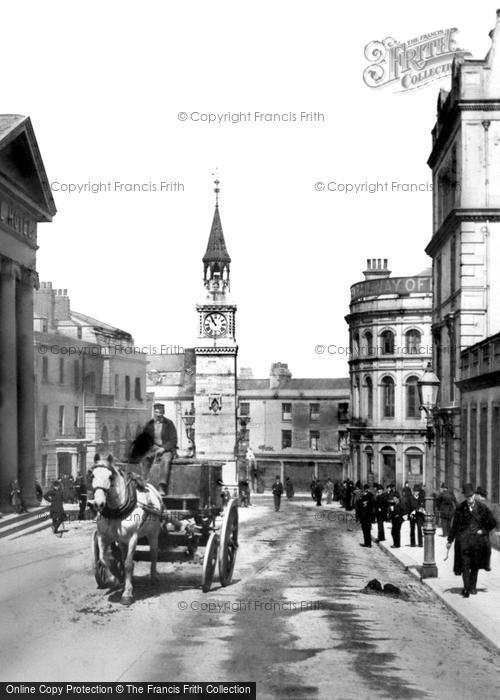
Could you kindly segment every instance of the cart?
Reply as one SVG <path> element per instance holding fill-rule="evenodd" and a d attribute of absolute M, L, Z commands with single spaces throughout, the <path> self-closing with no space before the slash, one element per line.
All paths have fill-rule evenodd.
<path fill-rule="evenodd" d="M 201 580 L 201 587 L 204 593 L 210 590 L 217 566 L 221 586 L 228 586 L 232 580 L 238 546 L 238 499 L 230 499 L 224 506 L 220 495 L 222 483 L 222 462 L 177 459 L 171 465 L 167 488 L 167 495 L 163 497 L 164 511 L 162 515 L 159 542 L 158 561 L 183 562 L 200 562 L 199 550 L 203 549 Z M 93 571 L 99 587 L 106 587 L 106 571 L 100 563 L 96 532 L 92 544 Z M 149 549 L 146 539 L 140 539 L 133 559 L 147 561 L 149 557 Z M 115 544 L 113 551 L 115 574 L 121 578 L 123 568 L 119 547 Z"/>

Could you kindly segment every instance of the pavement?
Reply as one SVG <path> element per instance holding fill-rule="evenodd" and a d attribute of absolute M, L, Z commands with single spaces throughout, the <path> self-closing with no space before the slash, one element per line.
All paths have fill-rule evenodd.
<path fill-rule="evenodd" d="M 426 586 L 452 611 L 493 649 L 500 651 L 500 551 L 492 549 L 490 573 L 480 569 L 478 577 L 477 594 L 466 599 L 462 597 L 463 584 L 461 576 L 456 576 L 453 571 L 454 545 L 450 548 L 448 559 L 446 547 L 447 538 L 442 535 L 442 529 L 437 526 L 435 537 L 435 559 L 438 570 L 438 577 L 421 579 L 424 547 L 410 547 L 410 522 L 404 521 L 401 531 L 401 548 L 392 550 L 391 526 L 386 522 L 385 527 L 386 540 L 377 544 L 383 551 L 401 564 L 409 574 L 420 580 Z M 377 542 L 377 525 L 372 527 L 372 539 Z"/>

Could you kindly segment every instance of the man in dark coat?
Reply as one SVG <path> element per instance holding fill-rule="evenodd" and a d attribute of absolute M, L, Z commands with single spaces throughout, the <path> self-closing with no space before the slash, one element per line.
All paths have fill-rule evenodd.
<path fill-rule="evenodd" d="M 314 497 L 316 501 L 316 506 L 321 506 L 322 500 L 323 490 L 323 486 L 322 482 L 318 479 L 315 483 L 314 492 Z"/>
<path fill-rule="evenodd" d="M 412 490 L 410 486 L 409 487 L 409 482 L 406 481 L 402 490 L 401 495 L 401 504 L 402 508 L 406 510 L 407 513 L 410 513 L 412 509 Z"/>
<path fill-rule="evenodd" d="M 278 475 L 277 475 L 274 482 L 272 486 L 272 490 L 274 501 L 275 510 L 277 513 L 280 509 L 281 498 L 283 491 L 283 486 Z"/>
<path fill-rule="evenodd" d="M 288 501 L 292 499 L 294 495 L 294 488 L 293 483 L 289 476 L 288 475 L 285 479 L 285 490 Z"/>
<path fill-rule="evenodd" d="M 388 505 L 386 495 L 382 486 L 379 484 L 377 487 L 377 491 L 374 502 L 375 518 L 377 523 L 378 533 L 378 542 L 385 541 L 384 522 L 387 518 Z"/>
<path fill-rule="evenodd" d="M 439 512 L 442 531 L 442 536 L 446 538 L 449 534 L 452 519 L 457 506 L 457 503 L 454 494 L 450 493 L 444 482 L 441 486 L 440 493 L 436 499 L 436 506 Z"/>
<path fill-rule="evenodd" d="M 50 488 L 45 495 L 45 499 L 50 502 L 50 508 L 49 512 L 52 519 L 54 534 L 59 534 L 58 529 L 67 518 L 64 508 L 64 495 L 62 485 L 59 480 L 55 480 Z"/>
<path fill-rule="evenodd" d="M 177 432 L 174 423 L 164 416 L 164 408 L 163 404 L 154 404 L 154 418 L 147 423 L 145 427 L 145 431 L 153 441 L 153 445 L 155 452 L 154 457 L 149 457 L 145 460 L 142 477 L 148 479 L 151 468 L 156 458 L 159 466 L 158 486 L 160 493 L 166 495 L 169 480 L 171 464 L 176 453 L 177 445 Z"/>
<path fill-rule="evenodd" d="M 356 503 L 356 516 L 360 523 L 363 531 L 364 543 L 360 546 L 368 547 L 372 547 L 371 538 L 371 529 L 374 518 L 374 500 L 373 495 L 369 490 L 368 484 L 365 484 L 361 493 Z"/>
<path fill-rule="evenodd" d="M 490 510 L 482 503 L 476 500 L 473 485 L 468 482 L 463 489 L 465 500 L 457 507 L 448 537 L 447 550 L 455 540 L 454 573 L 458 575 L 462 574 L 464 586 L 462 594 L 466 599 L 471 594 L 476 594 L 477 578 L 479 569 L 490 570 L 490 563 L 491 547 L 489 537 L 489 532 L 496 527 L 496 521 Z"/>
<path fill-rule="evenodd" d="M 80 474 L 75 481 L 75 488 L 78 500 L 79 506 L 79 511 L 78 520 L 85 520 L 85 514 L 87 503 L 87 485 L 85 479 Z"/>
<path fill-rule="evenodd" d="M 417 529 L 418 546 L 423 547 L 423 532 L 422 530 L 425 518 L 425 493 L 423 489 L 416 485 L 415 485 L 409 499 L 407 508 L 409 508 L 410 532 L 410 546 L 414 547 L 416 546 L 415 537 L 415 529 Z"/>
<path fill-rule="evenodd" d="M 391 531 L 393 542 L 392 548 L 400 548 L 400 539 L 401 527 L 404 520 L 405 511 L 400 502 L 399 492 L 394 491 L 389 508 L 389 517 L 392 523 L 392 531 Z"/>

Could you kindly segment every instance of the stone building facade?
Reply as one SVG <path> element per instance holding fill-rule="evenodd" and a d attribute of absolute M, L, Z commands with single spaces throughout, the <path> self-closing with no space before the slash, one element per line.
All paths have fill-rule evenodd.
<path fill-rule="evenodd" d="M 36 269 L 37 227 L 39 223 L 50 222 L 56 211 L 53 199 L 30 119 L 19 115 L 0 115 L 0 457 L 0 510 L 9 509 L 10 483 L 17 480 L 23 491 L 26 505 L 37 504 L 35 496 L 35 419 L 34 396 L 35 392 L 33 342 L 33 290 L 39 284 Z"/>
<path fill-rule="evenodd" d="M 496 266 L 500 256 L 500 14 L 498 11 L 496 26 L 490 34 L 492 46 L 484 60 L 468 58 L 454 59 L 451 90 L 439 92 L 437 120 L 432 132 L 432 149 L 428 162 L 433 174 L 433 236 L 426 249 L 433 262 L 434 291 L 432 324 L 434 369 L 441 381 L 436 442 L 436 482 L 445 481 L 459 493 L 463 481 L 476 476 L 474 462 L 470 460 L 469 447 L 463 447 L 471 442 L 464 433 L 470 432 L 471 421 L 468 397 L 465 423 L 460 394 L 465 386 L 470 390 L 469 369 L 463 374 L 464 362 L 475 357 L 476 350 L 460 355 L 465 349 L 500 331 L 500 279 Z"/>
<path fill-rule="evenodd" d="M 417 383 L 431 357 L 431 312 L 432 298 L 430 269 L 412 277 L 391 277 L 387 259 L 368 259 L 365 280 L 351 286 L 350 313 L 345 317 L 349 326 L 350 346 L 349 364 L 351 399 L 351 416 L 349 431 L 353 479 L 371 483 L 430 483 L 432 477 L 430 467 L 426 462 L 425 422 L 421 415 L 418 396 Z"/>
<path fill-rule="evenodd" d="M 53 478 L 68 474 L 86 473 L 96 453 L 113 454 L 116 459 L 126 459 L 131 442 L 152 414 L 152 398 L 146 393 L 146 377 L 147 355 L 134 345 L 133 338 L 129 333 L 72 310 L 67 290 L 53 289 L 51 282 L 43 282 L 35 295 L 34 332 L 35 340 L 36 394 L 37 475 L 43 487 Z"/>

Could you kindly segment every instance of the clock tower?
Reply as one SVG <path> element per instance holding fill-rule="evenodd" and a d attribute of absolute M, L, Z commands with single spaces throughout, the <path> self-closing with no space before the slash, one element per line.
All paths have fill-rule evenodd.
<path fill-rule="evenodd" d="M 215 180 L 216 205 L 207 247 L 203 260 L 203 279 L 205 298 L 203 302 L 197 305 L 198 319 L 198 336 L 195 347 L 196 359 L 195 419 L 197 457 L 224 461 L 223 477 L 224 483 L 237 483 L 235 452 L 237 436 L 236 409 L 236 361 L 238 348 L 235 337 L 235 319 L 236 307 L 230 299 L 230 257 L 227 250 L 221 223 L 218 199 L 220 181 Z"/>

